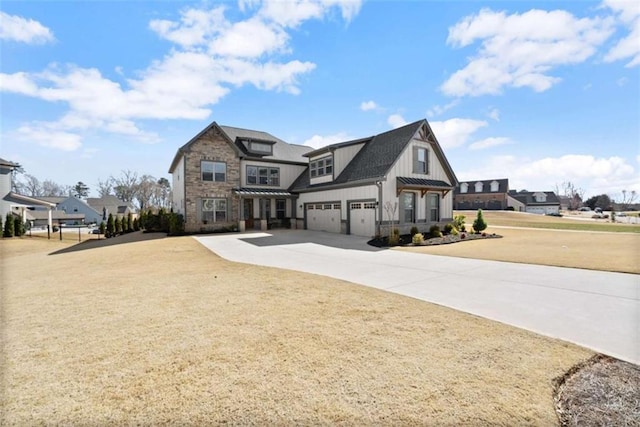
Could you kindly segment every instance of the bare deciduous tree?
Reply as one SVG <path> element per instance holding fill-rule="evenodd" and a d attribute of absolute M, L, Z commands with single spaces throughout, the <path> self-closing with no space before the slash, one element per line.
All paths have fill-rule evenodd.
<path fill-rule="evenodd" d="M 628 210 L 630 206 L 630 205 L 634 203 L 638 196 L 637 192 L 634 190 L 629 191 L 625 189 L 623 189 L 621 193 L 622 193 L 622 198 L 619 204 L 620 205 L 620 209 L 624 210 Z"/>
<path fill-rule="evenodd" d="M 575 210 L 581 207 L 584 195 L 584 190 L 575 186 L 571 181 L 563 181 L 561 185 L 556 184 L 555 189 L 556 194 L 561 195 L 568 198 L 568 210 Z"/>

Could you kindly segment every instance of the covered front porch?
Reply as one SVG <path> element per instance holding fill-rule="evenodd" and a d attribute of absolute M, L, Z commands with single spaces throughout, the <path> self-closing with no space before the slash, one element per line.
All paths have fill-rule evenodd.
<path fill-rule="evenodd" d="M 239 188 L 234 190 L 234 194 L 239 197 L 239 216 L 238 227 L 239 231 L 259 230 L 264 231 L 274 228 L 295 228 L 295 221 L 290 220 L 295 217 L 295 205 L 297 196 L 285 190 L 275 189 L 253 188 Z"/>
<path fill-rule="evenodd" d="M 41 212 L 44 214 L 42 220 L 46 220 L 46 224 L 50 230 L 52 230 L 53 222 L 53 217 L 52 213 L 56 206 L 55 204 L 31 197 L 18 194 L 14 192 L 11 192 L 5 196 L 2 201 L 9 206 L 11 213 L 19 217 L 23 223 L 34 220 L 32 214 L 36 206 L 48 208 L 46 212 Z"/>

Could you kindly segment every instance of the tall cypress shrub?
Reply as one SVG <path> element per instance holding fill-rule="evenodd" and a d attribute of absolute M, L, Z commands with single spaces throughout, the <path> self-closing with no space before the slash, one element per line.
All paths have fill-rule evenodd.
<path fill-rule="evenodd" d="M 108 237 L 113 237 L 115 234 L 115 224 L 114 219 L 112 214 L 110 213 L 107 220 L 106 231 L 107 229 L 105 237 L 110 238 Z"/>
<path fill-rule="evenodd" d="M 3 236 L 9 238 L 14 236 L 14 221 L 13 214 L 9 213 L 7 213 L 5 223 L 4 225 Z"/>

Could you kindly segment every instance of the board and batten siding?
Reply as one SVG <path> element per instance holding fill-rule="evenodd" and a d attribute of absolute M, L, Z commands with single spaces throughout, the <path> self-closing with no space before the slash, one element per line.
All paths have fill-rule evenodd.
<path fill-rule="evenodd" d="M 383 184 L 383 205 L 388 201 L 395 201 L 399 203 L 397 196 L 397 190 L 396 177 L 408 177 L 443 181 L 449 184 L 451 184 L 444 167 L 440 162 L 431 144 L 421 140 L 413 139 L 407 146 L 398 158 L 386 176 L 386 180 Z M 424 174 L 414 173 L 414 147 L 426 148 L 429 152 L 428 157 L 428 174 Z M 453 207 L 453 189 L 443 198 L 441 198 L 440 213 L 441 219 L 450 219 L 453 215 L 452 211 Z M 420 193 L 418 191 L 416 201 L 416 219 L 420 221 L 427 218 L 426 193 L 424 197 L 420 197 Z M 395 220 L 398 220 L 400 207 L 398 206 Z M 385 211 L 385 220 L 387 219 Z"/>
<path fill-rule="evenodd" d="M 297 204 L 303 206 L 303 208 L 297 210 L 297 217 L 302 219 L 304 215 L 304 205 L 308 203 L 317 203 L 341 201 L 341 221 L 347 221 L 347 210 L 346 201 L 351 200 L 362 200 L 373 199 L 377 200 L 378 196 L 378 189 L 376 184 L 369 185 L 321 191 L 306 193 L 300 193 Z"/>
<path fill-rule="evenodd" d="M 364 143 L 337 148 L 334 152 L 334 176 L 338 177 L 349 163 L 362 148 L 364 145 Z"/>
<path fill-rule="evenodd" d="M 184 190 L 185 186 L 184 175 L 184 155 L 179 161 L 172 174 L 172 206 L 175 213 L 182 214 L 184 215 L 184 201 L 185 197 Z"/>
<path fill-rule="evenodd" d="M 288 189 L 298 177 L 306 168 L 306 166 L 288 164 L 273 162 L 264 162 L 252 160 L 241 160 L 240 165 L 240 173 L 241 177 L 240 184 L 241 187 L 265 187 L 265 185 L 255 184 L 247 184 L 247 166 L 268 167 L 279 168 L 280 172 L 280 186 L 268 186 L 277 189 Z"/>

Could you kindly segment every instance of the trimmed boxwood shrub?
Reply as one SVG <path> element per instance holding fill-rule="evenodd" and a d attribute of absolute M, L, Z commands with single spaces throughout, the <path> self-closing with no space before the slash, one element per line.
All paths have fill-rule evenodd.
<path fill-rule="evenodd" d="M 442 233 L 439 226 L 437 225 L 432 225 L 429 230 L 429 233 L 431 237 L 442 237 Z"/>

